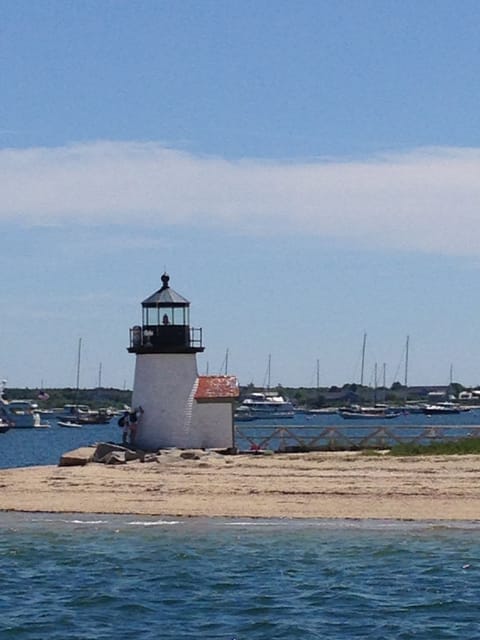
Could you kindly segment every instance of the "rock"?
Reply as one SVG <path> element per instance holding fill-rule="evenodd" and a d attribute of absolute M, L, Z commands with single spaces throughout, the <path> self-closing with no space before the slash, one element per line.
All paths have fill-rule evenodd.
<path fill-rule="evenodd" d="M 185 450 L 180 453 L 180 457 L 183 459 L 197 460 L 201 458 L 200 457 L 196 451 L 190 450 Z"/>
<path fill-rule="evenodd" d="M 106 455 L 114 451 L 125 451 L 125 447 L 111 443 L 106 442 L 102 442 L 97 444 L 94 456 L 94 462 L 102 462 Z"/>
<path fill-rule="evenodd" d="M 219 454 L 226 455 L 236 455 L 241 451 L 236 447 L 227 447 L 229 448 L 222 449 L 218 449 L 215 451 Z"/>
<path fill-rule="evenodd" d="M 110 443 L 98 443 L 93 458 L 93 462 L 96 462 L 112 464 L 106 459 L 110 460 L 110 454 L 115 453 L 121 454 L 117 459 L 125 462 L 136 460 L 142 457 L 142 452 L 138 453 L 123 446 Z"/>
<path fill-rule="evenodd" d="M 129 449 L 125 449 L 125 459 L 127 462 L 135 460 L 142 460 L 142 459 L 145 455 L 143 451 L 136 451 Z"/>
<path fill-rule="evenodd" d="M 149 453 L 145 453 L 141 458 L 140 456 L 140 461 L 144 463 L 158 462 L 159 460 L 157 455 L 155 454 Z"/>
<path fill-rule="evenodd" d="M 180 462 L 183 460 L 190 460 L 197 461 L 204 458 L 216 460 L 223 460 L 224 456 L 220 455 L 217 451 L 210 449 L 182 449 L 171 447 L 173 448 L 159 449 L 154 455 L 159 457 L 158 462 Z"/>
<path fill-rule="evenodd" d="M 80 447 L 80 448 L 64 453 L 60 458 L 59 462 L 59 466 L 83 466 L 87 464 L 92 461 L 95 453 L 95 447 Z"/>
<path fill-rule="evenodd" d="M 104 456 L 102 460 L 103 464 L 126 464 L 127 460 L 126 459 L 125 451 L 111 451 Z"/>

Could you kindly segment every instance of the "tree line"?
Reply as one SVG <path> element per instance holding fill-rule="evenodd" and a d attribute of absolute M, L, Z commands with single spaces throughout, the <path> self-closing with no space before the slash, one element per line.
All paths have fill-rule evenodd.
<path fill-rule="evenodd" d="M 42 389 L 25 387 L 27 388 L 7 388 L 4 393 L 4 397 L 8 400 L 21 399 L 29 399 L 35 401 L 41 409 L 50 409 L 56 407 L 62 407 L 66 404 L 83 404 L 88 405 L 93 409 L 105 408 L 109 407 L 117 409 L 122 409 L 124 405 L 131 406 L 132 391 L 113 388 L 78 389 L 74 388 L 54 388 Z"/>

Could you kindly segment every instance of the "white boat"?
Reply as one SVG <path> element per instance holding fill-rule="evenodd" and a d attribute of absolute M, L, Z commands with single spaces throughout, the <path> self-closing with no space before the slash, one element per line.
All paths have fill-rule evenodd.
<path fill-rule="evenodd" d="M 49 427 L 49 423 L 42 423 L 39 411 L 38 404 L 32 400 L 28 399 L 7 400 L 5 397 L 5 389 L 6 381 L 0 381 L 0 419 L 4 421 L 12 428 L 32 428 Z"/>
<path fill-rule="evenodd" d="M 62 427 L 71 428 L 81 428 L 82 424 L 78 422 L 66 421 L 58 420 L 60 421 L 57 421 L 58 426 Z"/>
<path fill-rule="evenodd" d="M 240 414 L 249 415 L 251 419 L 276 419 L 293 418 L 295 414 L 294 408 L 291 402 L 279 394 L 274 392 L 255 392 L 248 395 L 243 401 L 237 410 L 236 415 Z"/>
<path fill-rule="evenodd" d="M 38 405 L 31 400 L 14 400 L 8 401 L 2 396 L 0 399 L 0 418 L 4 419 L 14 428 L 37 428 L 51 426 L 47 423 L 42 423 L 40 414 L 38 411 Z"/>
<path fill-rule="evenodd" d="M 234 419 L 236 422 L 245 421 L 251 421 L 255 419 L 255 417 L 252 413 L 248 407 L 240 405 L 235 411 L 234 414 Z"/>
<path fill-rule="evenodd" d="M 423 404 L 409 402 L 404 405 L 398 408 L 401 411 L 406 414 L 423 414 L 424 412 L 425 405 Z"/>
<path fill-rule="evenodd" d="M 453 414 L 458 414 L 463 410 L 458 406 L 451 402 L 440 402 L 436 404 L 432 404 L 428 405 L 423 408 L 423 413 L 429 415 L 440 415 L 444 414 L 448 415 Z"/>
<path fill-rule="evenodd" d="M 6 433 L 10 428 L 10 426 L 8 422 L 7 421 L 0 418 L 0 433 Z"/>

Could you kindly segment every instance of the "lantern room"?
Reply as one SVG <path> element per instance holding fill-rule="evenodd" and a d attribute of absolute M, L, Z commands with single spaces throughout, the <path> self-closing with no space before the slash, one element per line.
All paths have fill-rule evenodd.
<path fill-rule="evenodd" d="M 190 302 L 169 287 L 169 275 L 165 273 L 162 276 L 162 287 L 148 298 L 142 302 L 142 326 L 135 326 L 130 329 L 130 346 L 127 350 L 131 353 L 197 353 L 203 351 L 202 340 L 202 330 L 190 327 L 189 313 Z"/>

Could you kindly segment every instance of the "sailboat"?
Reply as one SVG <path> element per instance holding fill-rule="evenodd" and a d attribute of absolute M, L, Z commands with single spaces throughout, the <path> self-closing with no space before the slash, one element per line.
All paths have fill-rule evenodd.
<path fill-rule="evenodd" d="M 385 404 L 377 404 L 377 363 L 374 364 L 374 389 L 373 406 L 362 406 L 357 404 L 338 409 L 338 414 L 345 419 L 359 420 L 364 419 L 392 419 L 400 416 L 402 412 Z M 362 347 L 361 376 L 360 384 L 363 388 L 366 345 L 367 335 L 368 334 L 364 333 Z M 385 386 L 385 363 L 383 368 L 384 374 L 384 388 Z M 407 339 L 407 350 L 408 348 L 408 337 Z"/>
<path fill-rule="evenodd" d="M 352 405 L 351 407 L 340 409 L 338 412 L 341 417 L 345 419 L 392 419 L 401 415 L 401 411 L 395 410 L 383 405 L 377 405 L 373 407 L 364 407 L 357 405 Z"/>
<path fill-rule="evenodd" d="M 67 419 L 63 420 L 58 420 L 57 424 L 62 427 L 73 428 L 77 428 L 83 426 L 79 418 L 80 409 L 78 404 L 80 373 L 81 350 L 82 338 L 79 338 L 77 360 L 76 386 L 75 399 L 75 403 L 72 405 L 66 405 L 64 409 Z M 71 417 L 71 419 L 67 418 Z"/>
<path fill-rule="evenodd" d="M 56 414 L 57 422 L 58 426 L 71 428 L 80 427 L 84 425 L 99 424 L 105 424 L 109 422 L 112 416 L 104 410 L 90 410 L 89 405 L 82 405 L 78 403 L 80 386 L 80 372 L 82 341 L 81 337 L 78 344 L 77 365 L 76 381 L 75 400 L 73 404 L 68 404 L 64 406 L 62 411 Z"/>

